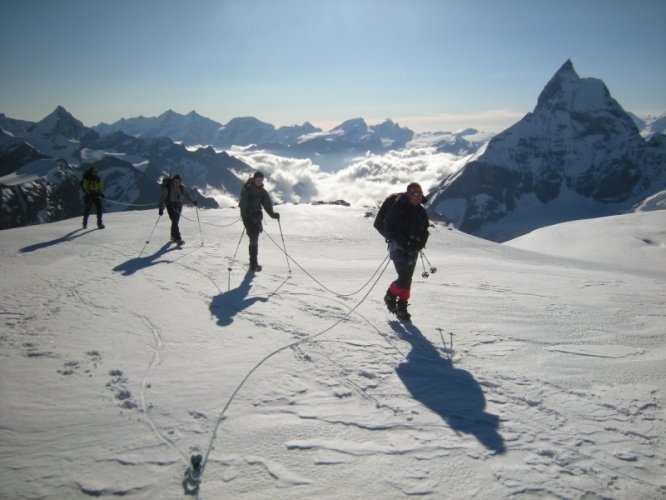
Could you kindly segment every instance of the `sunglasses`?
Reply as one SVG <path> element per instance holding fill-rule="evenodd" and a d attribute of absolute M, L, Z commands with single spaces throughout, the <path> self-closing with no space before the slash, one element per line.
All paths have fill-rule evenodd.
<path fill-rule="evenodd" d="M 416 196 L 421 197 L 423 196 L 423 193 L 419 191 L 411 191 L 409 194 L 416 197 Z"/>

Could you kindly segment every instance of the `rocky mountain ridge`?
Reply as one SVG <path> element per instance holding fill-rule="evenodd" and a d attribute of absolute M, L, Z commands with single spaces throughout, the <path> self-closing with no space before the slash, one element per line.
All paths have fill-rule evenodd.
<path fill-rule="evenodd" d="M 104 137 L 84 125 L 59 105 L 51 114 L 36 123 L 14 120 L 2 116 L 0 135 L 0 229 L 54 221 L 79 215 L 82 211 L 78 184 L 84 170 L 92 166 L 98 169 L 103 180 L 106 197 L 105 210 L 112 211 L 144 209 L 157 206 L 159 191 L 157 184 L 162 177 L 177 172 L 181 173 L 201 207 L 215 208 L 220 205 L 215 199 L 201 194 L 212 189 L 219 193 L 228 193 L 228 201 L 233 201 L 251 170 L 248 165 L 224 152 L 219 153 L 210 147 L 193 151 L 164 137 L 137 138 L 118 132 Z"/>
<path fill-rule="evenodd" d="M 363 154 L 367 152 L 380 153 L 404 147 L 415 135 L 410 129 L 401 127 L 389 119 L 375 125 L 368 125 L 362 117 L 348 120 L 326 132 L 307 122 L 301 125 L 276 127 L 253 117 L 236 117 L 224 125 L 204 117 L 192 111 L 184 116 L 170 110 L 158 116 L 150 118 L 140 117 L 120 120 L 112 124 L 102 123 L 93 128 L 101 135 L 107 135 L 118 131 L 137 137 L 154 137 L 163 136 L 187 146 L 209 145 L 221 149 L 227 149 L 233 146 L 249 147 L 287 156 L 316 158 L 322 155 L 346 155 Z"/>

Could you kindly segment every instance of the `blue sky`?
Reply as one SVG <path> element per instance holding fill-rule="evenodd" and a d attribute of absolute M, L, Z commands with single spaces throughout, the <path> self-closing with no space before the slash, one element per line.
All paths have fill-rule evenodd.
<path fill-rule="evenodd" d="M 580 77 L 601 78 L 624 109 L 639 114 L 660 114 L 666 111 L 666 0 L 653 0 L 153 0 L 0 0 L 0 111 L 13 118 L 39 120 L 61 104 L 88 126 L 135 116 L 156 116 L 169 109 L 183 114 L 193 110 L 222 123 L 239 116 L 253 116 L 277 126 L 310 122 L 327 130 L 349 118 L 363 117 L 370 123 L 389 118 L 415 130 L 453 130 L 470 125 L 487 131 L 502 130 L 534 108 L 538 95 L 552 75 L 570 57 Z"/>

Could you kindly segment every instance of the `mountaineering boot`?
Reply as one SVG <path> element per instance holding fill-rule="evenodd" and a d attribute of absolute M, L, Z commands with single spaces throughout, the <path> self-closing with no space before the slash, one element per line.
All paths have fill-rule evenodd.
<path fill-rule="evenodd" d="M 82 228 L 85 229 L 87 228 L 87 218 L 84 217 L 83 220 L 82 224 Z"/>
<path fill-rule="evenodd" d="M 411 320 L 411 316 L 407 310 L 408 301 L 404 300 L 399 300 L 397 303 L 396 316 L 400 319 L 407 321 Z"/>
<path fill-rule="evenodd" d="M 384 297 L 384 301 L 387 307 L 388 311 L 394 314 L 396 313 L 397 309 L 397 305 L 396 303 L 397 297 L 391 294 L 391 293 L 388 289 Z"/>
<path fill-rule="evenodd" d="M 105 226 L 102 222 L 98 222 L 97 226 L 99 230 L 100 229 L 104 229 L 105 227 Z"/>

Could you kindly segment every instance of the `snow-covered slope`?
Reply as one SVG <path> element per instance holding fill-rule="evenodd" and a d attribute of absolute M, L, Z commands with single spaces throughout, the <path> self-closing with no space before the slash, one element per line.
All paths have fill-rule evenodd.
<path fill-rule="evenodd" d="M 509 246 L 567 258 L 614 265 L 620 268 L 643 269 L 659 269 L 666 257 L 666 210 L 640 212 L 606 218 L 590 219 L 565 223 L 554 226 L 542 228 L 505 243 Z"/>
<path fill-rule="evenodd" d="M 395 272 L 385 263 L 386 247 L 363 210 L 336 206 L 281 205 L 281 227 L 269 219 L 259 242 L 263 273 L 245 275 L 247 244 L 235 209 L 185 211 L 181 229 L 188 244 L 180 251 L 167 245 L 168 221 L 145 212 L 108 213 L 106 230 L 80 231 L 80 219 L 3 231 L 0 241 L 1 302 L 0 343 L 0 498 L 84 498 L 90 496 L 123 496 L 127 498 L 186 498 L 183 477 L 192 454 L 205 456 L 199 498 L 452 498 L 663 498 L 666 491 L 665 336 L 666 268 L 662 211 L 598 220 L 590 245 L 580 245 L 576 259 L 544 255 L 556 240 L 564 248 L 570 229 L 556 226 L 542 231 L 551 235 L 525 249 L 492 243 L 440 226 L 434 228 L 425 254 L 437 271 L 425 279 L 419 262 L 413 286 L 411 326 L 400 324 L 385 311 L 382 297 Z M 610 243 L 638 238 L 644 243 L 619 245 L 613 258 L 595 259 Z"/>

